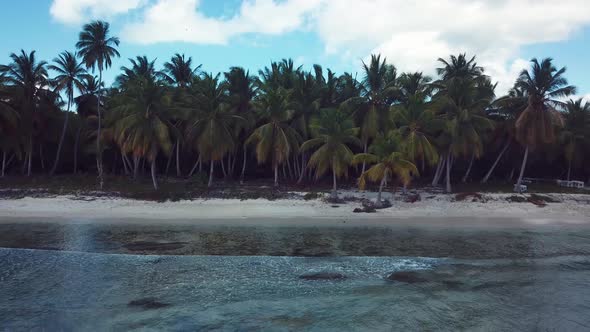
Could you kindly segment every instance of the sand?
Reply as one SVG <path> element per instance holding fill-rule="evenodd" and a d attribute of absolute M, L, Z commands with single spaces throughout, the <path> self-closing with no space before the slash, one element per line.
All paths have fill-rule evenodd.
<path fill-rule="evenodd" d="M 422 193 L 422 200 L 414 203 L 404 203 L 401 196 L 392 197 L 390 193 L 385 193 L 384 198 L 392 200 L 394 206 L 371 213 L 353 214 L 353 209 L 361 205 L 355 201 L 344 204 L 330 204 L 321 199 L 307 201 L 302 199 L 290 199 L 271 201 L 260 199 L 241 201 L 237 199 L 203 199 L 163 203 L 125 199 L 61 196 L 46 198 L 26 198 L 11 200 L 0 200 L 0 222 L 17 218 L 45 221 L 80 222 L 113 222 L 173 223 L 178 222 L 200 224 L 217 223 L 221 221 L 242 224 L 275 224 L 304 225 L 343 222 L 355 224 L 364 223 L 402 223 L 406 220 L 420 218 L 434 224 L 444 219 L 447 224 L 450 218 L 456 218 L 459 223 L 475 224 L 482 223 L 491 218 L 518 220 L 527 224 L 590 224 L 590 195 L 580 194 L 549 194 L 560 203 L 550 203 L 544 207 L 539 207 L 531 203 L 512 203 L 505 199 L 513 194 L 484 194 L 486 202 L 474 202 L 469 199 L 459 202 L 451 195 Z M 341 197 L 374 198 L 375 193 L 350 191 L 341 193 Z"/>

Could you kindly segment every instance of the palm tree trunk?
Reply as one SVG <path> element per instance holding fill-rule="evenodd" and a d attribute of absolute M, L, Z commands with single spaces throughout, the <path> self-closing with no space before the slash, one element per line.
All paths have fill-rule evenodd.
<path fill-rule="evenodd" d="M 243 162 L 240 179 L 240 184 L 243 184 L 244 182 L 245 173 L 247 160 L 247 149 L 245 145 L 243 148 Z"/>
<path fill-rule="evenodd" d="M 570 160 L 569 159 L 568 166 L 567 181 L 570 181 L 571 177 L 571 175 L 572 161 Z"/>
<path fill-rule="evenodd" d="M 176 146 L 176 167 L 177 177 L 181 177 L 182 173 L 181 171 L 180 160 L 180 139 L 177 139 Z"/>
<path fill-rule="evenodd" d="M 487 183 L 495 168 L 501 159 L 505 152 L 506 152 L 510 145 L 510 141 L 509 139 L 498 156 L 488 172 L 482 180 L 481 183 Z"/>
<path fill-rule="evenodd" d="M 221 158 L 220 162 L 221 164 L 222 172 L 225 180 L 227 177 L 227 175 L 224 163 L 224 158 Z"/>
<path fill-rule="evenodd" d="M 387 180 L 387 170 L 385 170 L 384 173 L 383 177 L 380 184 L 378 194 L 376 201 L 376 205 L 377 207 L 381 207 L 382 205 L 382 192 L 384 187 Z"/>
<path fill-rule="evenodd" d="M 525 153 L 523 159 L 519 176 L 516 186 L 517 186 L 518 192 L 521 192 L 520 188 L 522 181 L 526 165 L 528 157 L 529 150 L 528 145 L 525 149 Z"/>
<path fill-rule="evenodd" d="M 50 172 L 50 176 L 53 176 L 55 174 L 57 167 L 59 163 L 60 155 L 65 137 L 68 125 L 71 101 L 71 96 L 68 96 L 67 110 L 66 112 L 63 126 L 62 131 L 58 145 L 55 160 L 52 168 Z"/>
<path fill-rule="evenodd" d="M 432 183 L 433 186 L 438 186 L 439 183 L 446 165 L 447 163 L 447 156 L 445 153 L 444 157 L 438 162 L 440 163 Z"/>
<path fill-rule="evenodd" d="M 473 164 L 475 156 L 475 154 L 472 154 L 471 160 L 467 170 L 462 179 L 463 184 L 464 183 L 468 181 L 467 180 L 471 171 Z"/>
<path fill-rule="evenodd" d="M 199 156 L 196 161 L 194 165 L 189 173 L 188 178 L 192 177 L 197 168 L 200 164 L 200 156 Z"/>
<path fill-rule="evenodd" d="M 27 167 L 28 161 L 28 152 L 25 152 L 24 160 L 21 168 L 21 174 L 24 175 L 25 175 L 26 165 Z"/>
<path fill-rule="evenodd" d="M 277 187 L 278 187 L 278 164 L 277 162 L 274 166 L 274 186 Z"/>
<path fill-rule="evenodd" d="M 447 193 L 451 193 L 452 190 L 451 185 L 450 173 L 452 165 L 451 162 L 451 154 L 450 151 L 447 155 L 446 176 L 446 185 L 445 192 Z"/>
<path fill-rule="evenodd" d="M 210 163 L 210 168 L 208 184 L 208 188 L 210 188 L 212 186 L 213 180 L 214 162 L 214 160 L 211 160 Z"/>
<path fill-rule="evenodd" d="M 336 173 L 334 167 L 332 168 L 333 178 L 333 182 L 332 197 L 333 199 L 337 199 L 338 198 L 337 185 L 337 180 Z"/>
<path fill-rule="evenodd" d="M 45 166 L 43 150 L 43 144 L 39 144 L 39 156 L 41 167 L 43 171 L 45 170 Z"/>
<path fill-rule="evenodd" d="M 79 139 L 81 134 L 82 128 L 81 124 L 79 128 L 78 128 L 74 144 L 74 174 L 77 174 L 78 164 L 78 153 Z"/>
<path fill-rule="evenodd" d="M 301 172 L 299 178 L 297 182 L 297 184 L 301 184 L 304 178 L 306 171 L 306 155 L 304 152 L 302 155 Z"/>
<path fill-rule="evenodd" d="M 153 185 L 155 190 L 158 190 L 158 185 L 156 175 L 156 158 L 153 158 L 155 159 L 151 161 L 151 174 Z"/>
<path fill-rule="evenodd" d="M 289 178 L 292 179 L 294 178 L 294 174 L 291 166 L 290 158 L 287 158 L 287 167 L 289 175 Z"/>
<path fill-rule="evenodd" d="M 135 155 L 133 160 L 134 162 L 133 178 L 135 181 L 138 177 L 139 163 L 139 157 Z"/>
<path fill-rule="evenodd" d="M 202 159 L 202 155 L 200 153 L 199 156 L 198 160 L 199 168 L 199 173 L 202 173 L 203 163 Z"/>
<path fill-rule="evenodd" d="M 100 105 L 100 91 L 98 91 L 97 96 L 97 106 L 98 124 L 96 142 L 97 163 L 97 167 L 99 182 L 99 186 L 102 191 L 104 182 L 103 176 L 102 157 L 102 153 L 100 144 L 101 136 L 101 131 L 102 119 Z M 102 81 L 102 70 L 103 69 L 99 68 L 99 78 L 98 85 L 100 88 Z"/>
<path fill-rule="evenodd" d="M 4 177 L 5 176 L 6 162 L 6 151 L 3 151 L 2 166 L 0 177 Z"/>
<path fill-rule="evenodd" d="M 164 176 L 168 176 L 169 172 L 169 168 L 170 168 L 173 156 L 172 152 L 168 157 L 164 174 L 166 175 Z M 176 143 L 175 143 L 172 148 L 173 152 L 174 151 L 176 147 Z"/>
<path fill-rule="evenodd" d="M 368 141 L 364 142 L 364 144 L 363 153 L 367 153 L 368 149 Z M 363 161 L 362 170 L 361 174 L 364 174 L 366 169 L 366 162 Z"/>
<path fill-rule="evenodd" d="M 29 176 L 30 177 L 32 173 L 32 162 L 33 146 L 32 135 L 29 144 L 28 162 L 27 169 L 27 176 Z"/>
<path fill-rule="evenodd" d="M 127 158 L 123 152 L 122 150 L 121 152 L 121 156 L 124 168 L 124 173 L 125 175 L 129 175 L 129 168 Z"/>

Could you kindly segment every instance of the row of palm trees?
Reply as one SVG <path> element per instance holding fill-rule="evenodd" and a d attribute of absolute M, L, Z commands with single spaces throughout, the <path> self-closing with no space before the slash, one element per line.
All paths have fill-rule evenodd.
<path fill-rule="evenodd" d="M 582 157 L 590 151 L 590 104 L 577 100 L 563 101 L 576 91 L 564 78 L 565 68 L 557 69 L 551 59 L 532 60 L 530 70 L 524 70 L 507 96 L 495 97 L 496 86 L 474 59 L 463 54 L 439 60 L 438 77 L 433 79 L 420 73 L 400 73 L 378 54 L 363 64 L 361 79 L 349 73 L 339 75 L 316 64 L 309 73 L 288 60 L 272 63 L 254 75 L 239 66 L 217 75 L 204 72 L 190 57 L 176 53 L 160 70 L 145 56 L 130 59 L 130 66 L 123 66 L 112 87 L 105 87 L 102 76 L 118 53 L 119 39 L 110 35 L 109 23 L 96 21 L 84 26 L 74 52 L 63 52 L 50 63 L 37 60 L 35 52 L 12 54 L 10 64 L 0 66 L 0 127 L 3 177 L 6 172 L 32 174 L 35 158 L 40 169 L 52 175 L 58 172 L 96 171 L 101 189 L 107 166 L 111 173 L 124 173 L 136 179 L 147 167 L 150 171 L 154 187 L 158 188 L 158 176 L 168 175 L 173 164 L 178 178 L 207 172 L 209 187 L 218 173 L 226 177 L 265 176 L 270 170 L 276 186 L 283 179 L 299 183 L 331 176 L 335 196 L 338 179 L 354 174 L 362 188 L 367 181 L 379 183 L 380 193 L 388 183 L 400 183 L 404 188 L 419 175 L 432 174 L 432 185 L 439 185 L 443 180 L 446 192 L 452 192 L 453 177 L 461 171 L 463 183 L 471 179 L 475 164 L 489 168 L 481 181 L 486 183 L 509 153 L 523 153 L 516 185 L 521 184 L 531 152 L 548 154 L 550 160 L 566 160 L 568 180 L 574 171 L 587 170 L 588 162 Z M 46 152 L 55 153 L 52 166 L 45 167 Z M 72 154 L 66 163 L 63 156 L 65 149 Z"/>

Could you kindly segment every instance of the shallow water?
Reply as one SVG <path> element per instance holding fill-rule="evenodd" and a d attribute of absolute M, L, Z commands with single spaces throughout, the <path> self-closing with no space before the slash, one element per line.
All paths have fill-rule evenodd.
<path fill-rule="evenodd" d="M 0 249 L 0 330 L 74 330 L 78 331 L 123 330 L 335 330 L 360 330 L 383 331 L 408 329 L 413 330 L 581 330 L 590 329 L 590 259 L 580 256 L 528 259 L 467 260 L 395 257 L 313 257 L 146 256 L 19 249 Z M 401 270 L 416 270 L 428 281 L 410 284 L 385 280 L 389 273 Z M 309 272 L 338 272 L 348 278 L 340 281 L 304 281 L 298 277 Z M 129 303 L 147 298 L 143 306 L 134 306 Z"/>

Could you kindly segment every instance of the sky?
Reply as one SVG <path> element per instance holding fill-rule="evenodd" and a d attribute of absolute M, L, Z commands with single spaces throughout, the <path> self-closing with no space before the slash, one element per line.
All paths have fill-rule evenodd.
<path fill-rule="evenodd" d="M 111 23 L 112 34 L 119 37 L 121 58 L 105 74 L 105 80 L 110 83 L 119 72 L 119 67 L 128 64 L 128 58 L 145 54 L 159 66 L 176 53 L 185 53 L 205 71 L 214 73 L 226 71 L 230 66 L 242 66 L 254 73 L 274 60 L 290 58 L 307 69 L 316 63 L 340 73 L 345 72 L 360 73 L 362 62 L 373 53 L 381 54 L 400 71 L 419 71 L 434 76 L 438 58 L 461 53 L 477 56 L 477 61 L 498 84 L 497 94 L 501 95 L 510 88 L 521 70 L 528 67 L 530 58 L 552 57 L 557 67 L 566 66 L 568 82 L 578 87 L 578 96 L 590 99 L 590 2 L 585 0 L 265 0 L 19 0 L 5 4 L 0 22 L 0 63 L 7 63 L 11 52 L 36 50 L 39 58 L 50 61 L 64 50 L 73 51 L 82 25 L 94 19 L 103 19 Z"/>

